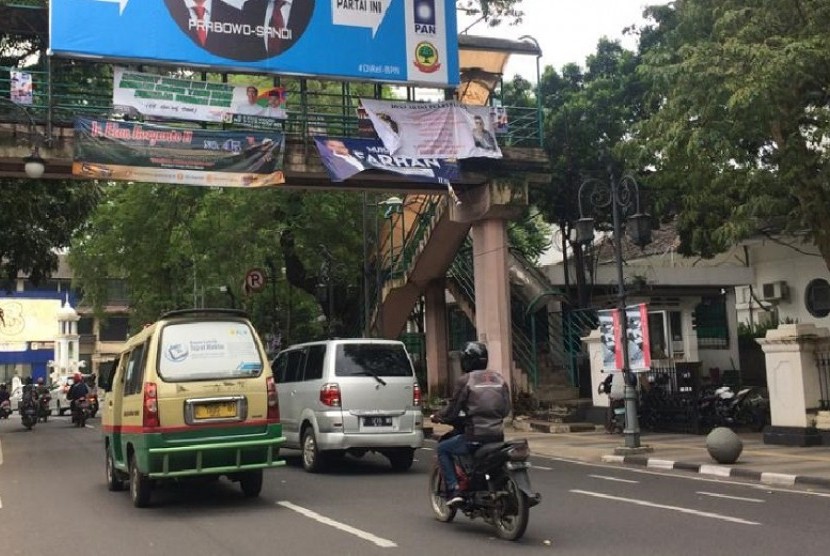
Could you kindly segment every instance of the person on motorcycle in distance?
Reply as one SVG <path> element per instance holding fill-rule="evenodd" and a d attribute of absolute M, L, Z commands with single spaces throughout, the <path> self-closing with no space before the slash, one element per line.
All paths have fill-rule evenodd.
<path fill-rule="evenodd" d="M 49 388 L 45 384 L 43 377 L 39 377 L 36 382 L 35 390 L 38 397 L 43 396 L 41 395 L 49 394 Z"/>
<path fill-rule="evenodd" d="M 0 403 L 3 403 L 5 401 L 10 401 L 10 393 L 7 388 L 7 385 L 4 383 L 0 383 Z"/>
<path fill-rule="evenodd" d="M 89 391 L 87 384 L 83 379 L 81 373 L 76 372 L 73 377 L 73 383 L 67 394 L 67 398 L 70 402 L 70 409 L 73 413 L 75 410 L 76 401 L 83 399 L 86 397 Z"/>
<path fill-rule="evenodd" d="M 463 373 L 456 382 L 453 395 L 447 407 L 431 418 L 435 421 L 454 425 L 463 418 L 463 433 L 452 437 L 439 443 L 437 449 L 438 460 L 448 493 L 448 505 L 453 506 L 463 502 L 463 496 L 459 488 L 453 460 L 453 455 L 462 455 L 470 453 L 470 444 L 500 442 L 504 441 L 503 420 L 510 414 L 511 406 L 509 389 L 500 372 L 487 369 L 488 361 L 487 347 L 482 342 L 469 342 L 463 346 L 461 354 L 461 365 Z"/>

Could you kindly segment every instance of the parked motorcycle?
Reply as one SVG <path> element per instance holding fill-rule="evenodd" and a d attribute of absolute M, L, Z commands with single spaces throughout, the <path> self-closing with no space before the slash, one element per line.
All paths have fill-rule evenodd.
<path fill-rule="evenodd" d="M 541 502 L 541 495 L 532 490 L 528 474 L 529 466 L 529 449 L 526 439 L 480 445 L 472 454 L 454 457 L 459 484 L 465 500 L 458 506 L 447 505 L 448 493 L 437 460 L 430 476 L 429 487 L 430 504 L 436 517 L 441 522 L 451 522 L 459 509 L 471 520 L 480 517 L 495 527 L 498 537 L 508 540 L 517 540 L 525 533 L 529 520 L 529 509 Z M 442 436 L 441 441 L 461 433 L 457 425 L 453 430 Z"/>
<path fill-rule="evenodd" d="M 72 423 L 77 427 L 81 428 L 85 427 L 87 419 L 89 419 L 90 415 L 89 403 L 86 398 L 82 398 L 74 401 L 72 412 Z"/>
<path fill-rule="evenodd" d="M 12 412 L 11 403 L 9 400 L 3 400 L 3 402 L 0 402 L 0 418 L 4 419 L 8 419 Z"/>
<path fill-rule="evenodd" d="M 761 388 L 743 388 L 736 393 L 728 386 L 722 386 L 701 394 L 699 405 L 699 410 L 702 424 L 709 427 L 747 427 L 754 431 L 760 431 L 768 423 L 769 401 L 764 395 Z"/>

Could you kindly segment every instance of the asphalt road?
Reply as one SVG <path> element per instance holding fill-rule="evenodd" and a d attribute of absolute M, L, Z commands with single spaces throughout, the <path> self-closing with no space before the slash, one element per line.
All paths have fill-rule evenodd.
<path fill-rule="evenodd" d="M 38 555 L 65 554 L 143 556 L 158 554 L 186 556 L 275 554 L 296 555 L 454 554 L 459 555 L 521 554 L 594 555 L 700 555 L 782 554 L 825 555 L 830 549 L 830 495 L 713 480 L 688 475 L 533 458 L 532 483 L 543 495 L 542 503 L 531 510 L 531 521 L 523 540 L 513 543 L 497 539 L 488 524 L 459 515 L 451 525 L 433 520 L 426 495 L 428 473 L 434 454 L 434 442 L 418 452 L 414 468 L 406 473 L 392 472 L 383 457 L 368 455 L 360 460 L 348 458 L 340 470 L 313 476 L 302 471 L 297 452 L 285 450 L 288 466 L 268 471 L 260 499 L 245 499 L 237 485 L 224 480 L 212 483 L 172 485 L 155 490 L 151 509 L 133 509 L 126 492 L 108 492 L 104 480 L 104 458 L 98 419 L 92 420 L 86 429 L 73 429 L 66 418 L 55 418 L 27 433 L 16 416 L 0 422 L 0 536 L 3 554 Z"/>

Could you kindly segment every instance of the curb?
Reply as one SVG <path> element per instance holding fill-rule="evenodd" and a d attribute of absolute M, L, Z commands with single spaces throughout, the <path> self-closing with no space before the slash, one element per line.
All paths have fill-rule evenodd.
<path fill-rule="evenodd" d="M 737 478 L 754 481 L 771 486 L 812 486 L 830 489 L 830 478 L 787 474 L 772 472 L 763 472 L 711 464 L 705 464 L 673 461 L 639 456 L 628 456 L 606 455 L 601 457 L 604 463 L 628 464 L 654 469 L 690 471 L 704 475 L 726 478 Z"/>

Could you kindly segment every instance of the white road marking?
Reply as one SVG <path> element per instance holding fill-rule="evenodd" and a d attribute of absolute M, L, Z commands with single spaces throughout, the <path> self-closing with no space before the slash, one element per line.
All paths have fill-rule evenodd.
<path fill-rule="evenodd" d="M 427 447 L 423 447 L 420 449 L 427 451 L 434 451 L 434 449 L 432 448 Z"/>
<path fill-rule="evenodd" d="M 531 468 L 535 470 L 540 470 L 551 471 L 554 469 L 553 468 L 542 466 L 537 465 L 535 464 L 531 464 Z"/>
<path fill-rule="evenodd" d="M 765 500 L 753 498 L 734 496 L 703 491 L 697 491 L 696 494 L 713 497 L 720 498 L 742 501 L 757 503 L 764 503 Z"/>
<path fill-rule="evenodd" d="M 752 525 L 760 525 L 760 523 L 746 520 L 740 518 L 709 512 L 705 512 L 688 508 L 653 503 L 641 500 L 620 497 L 594 492 L 579 490 L 571 490 L 570 492 L 611 500 L 629 503 L 637 505 L 675 511 L 686 514 L 715 519 L 741 524 Z"/>
<path fill-rule="evenodd" d="M 364 540 L 371 542 L 376 545 L 383 548 L 394 548 L 398 545 L 392 541 L 379 537 L 367 532 L 334 520 L 303 507 L 295 505 L 288 501 L 278 501 L 277 504 L 324 524 L 356 536 Z"/>
<path fill-rule="evenodd" d="M 626 483 L 638 484 L 640 481 L 633 480 L 623 479 L 615 477 L 609 476 L 589 474 L 589 477 L 611 481 Z"/>

